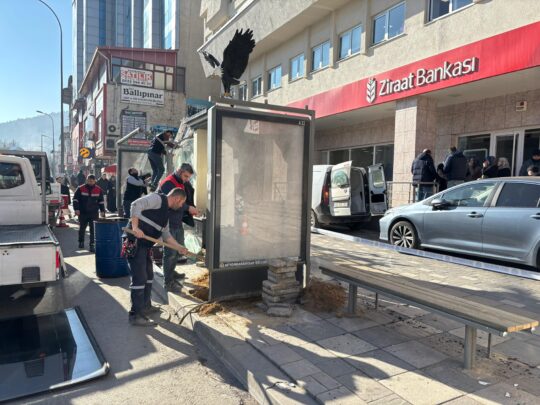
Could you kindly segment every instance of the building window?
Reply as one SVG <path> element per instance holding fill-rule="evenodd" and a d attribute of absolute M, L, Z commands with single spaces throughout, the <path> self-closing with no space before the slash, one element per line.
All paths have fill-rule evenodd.
<path fill-rule="evenodd" d="M 252 80 L 252 98 L 256 97 L 262 94 L 262 76 L 258 76 L 257 78 L 253 79 Z"/>
<path fill-rule="evenodd" d="M 336 164 L 351 160 L 353 165 L 353 166 L 367 168 L 372 165 L 377 164 L 382 164 L 383 166 L 386 181 L 392 181 L 393 175 L 394 144 L 386 144 L 384 145 L 376 145 L 361 147 L 350 149 L 345 149 L 326 151 L 322 151 L 323 162 L 333 165 Z"/>
<path fill-rule="evenodd" d="M 185 68 L 177 67 L 170 66 L 166 66 L 118 58 L 112 58 L 112 80 L 118 84 L 130 84 L 128 83 L 122 83 L 121 76 L 121 67 L 129 67 L 147 71 L 152 74 L 152 86 L 147 86 L 159 89 L 181 92 L 185 92 Z"/>
<path fill-rule="evenodd" d="M 107 29 L 106 22 L 106 0 L 99 0 L 98 10 L 99 14 L 99 45 L 102 46 L 106 45 L 106 33 Z"/>
<path fill-rule="evenodd" d="M 268 90 L 270 90 L 281 87 L 282 70 L 281 65 L 269 70 L 268 75 Z"/>
<path fill-rule="evenodd" d="M 172 49 L 172 41 L 174 24 L 173 15 L 173 0 L 163 0 L 163 32 L 162 47 L 165 49 Z"/>
<path fill-rule="evenodd" d="M 318 70 L 328 66 L 329 62 L 330 43 L 331 42 L 327 41 L 313 48 L 312 53 L 312 71 Z"/>
<path fill-rule="evenodd" d="M 361 26 L 357 26 L 347 31 L 340 36 L 340 59 L 343 59 L 354 54 L 358 53 L 360 50 Z"/>
<path fill-rule="evenodd" d="M 238 86 L 238 99 L 240 100 L 247 101 L 247 84 L 245 83 L 243 83 Z"/>
<path fill-rule="evenodd" d="M 152 48 L 151 27 L 152 1 L 148 0 L 144 0 L 143 15 L 143 48 Z"/>
<path fill-rule="evenodd" d="M 405 3 L 403 2 L 374 17 L 373 32 L 373 44 L 376 44 L 394 37 L 404 32 L 405 10 Z"/>
<path fill-rule="evenodd" d="M 430 0 L 430 20 L 436 19 L 444 15 L 451 13 L 460 9 L 468 5 L 472 4 L 473 0 Z"/>
<path fill-rule="evenodd" d="M 477 163 L 481 165 L 482 163 L 487 157 L 489 155 L 491 135 L 489 134 L 481 134 L 483 135 L 468 136 L 458 137 L 458 144 L 457 148 L 467 157 L 467 159 L 473 158 L 477 160 Z"/>
<path fill-rule="evenodd" d="M 304 55 L 303 53 L 291 59 L 290 76 L 290 80 L 294 80 L 300 78 L 304 76 Z"/>

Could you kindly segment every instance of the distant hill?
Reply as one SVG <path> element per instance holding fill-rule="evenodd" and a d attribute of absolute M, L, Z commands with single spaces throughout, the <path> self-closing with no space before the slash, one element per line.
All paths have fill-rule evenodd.
<path fill-rule="evenodd" d="M 38 115 L 33 117 L 0 123 L 0 145 L 13 143 L 25 150 L 30 150 L 39 151 L 41 146 L 41 133 L 50 137 L 52 133 L 52 127 L 50 117 L 43 115 Z M 60 113 L 51 113 L 54 122 L 55 140 L 55 149 L 60 149 Z M 43 137 L 43 148 L 49 153 L 52 149 L 52 138 Z M 66 125 L 68 116 L 64 115 Z"/>

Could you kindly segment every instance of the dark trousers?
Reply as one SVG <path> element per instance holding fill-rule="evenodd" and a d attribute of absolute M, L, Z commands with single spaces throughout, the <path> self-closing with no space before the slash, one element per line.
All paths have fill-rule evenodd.
<path fill-rule="evenodd" d="M 150 255 L 151 247 L 144 247 L 138 246 L 134 257 L 128 259 L 128 263 L 130 271 L 131 281 L 130 289 L 131 293 L 131 309 L 129 313 L 130 317 L 142 314 L 143 309 L 151 306 L 151 296 L 153 277 L 153 268 L 152 259 Z"/>
<path fill-rule="evenodd" d="M 123 203 L 123 214 L 124 218 L 130 218 L 131 214 L 131 207 L 132 201 L 128 201 L 124 200 Z"/>
<path fill-rule="evenodd" d="M 164 279 L 165 285 L 174 281 L 174 271 L 176 267 L 180 253 L 176 250 L 165 247 L 164 249 L 163 262 L 163 267 Z M 184 230 L 181 224 L 179 228 L 170 228 L 171 235 L 179 244 L 184 245 Z"/>
<path fill-rule="evenodd" d="M 148 152 L 148 156 L 152 170 L 151 185 L 157 186 L 159 181 L 161 178 L 165 170 L 162 156 L 156 153 L 152 152 Z"/>
<path fill-rule="evenodd" d="M 90 245 L 94 245 L 94 221 L 98 219 L 98 215 L 93 215 L 81 214 L 79 217 L 79 225 L 80 223 L 79 229 L 78 242 L 84 242 L 85 236 L 85 232 L 88 225 L 90 229 Z"/>

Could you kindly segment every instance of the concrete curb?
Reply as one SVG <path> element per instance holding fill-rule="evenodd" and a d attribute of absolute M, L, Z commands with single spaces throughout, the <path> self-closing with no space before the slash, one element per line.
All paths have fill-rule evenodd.
<path fill-rule="evenodd" d="M 195 313 L 187 313 L 199 302 L 190 298 L 167 292 L 163 286 L 163 276 L 160 268 L 154 265 L 154 292 L 174 309 L 177 321 L 186 316 L 182 325 L 195 333 L 202 342 L 210 349 L 245 388 L 254 399 L 261 404 L 283 405 L 296 403 L 311 404 L 317 404 L 306 390 L 300 387 L 263 354 L 246 341 L 217 316 L 209 317 L 200 317 Z"/>

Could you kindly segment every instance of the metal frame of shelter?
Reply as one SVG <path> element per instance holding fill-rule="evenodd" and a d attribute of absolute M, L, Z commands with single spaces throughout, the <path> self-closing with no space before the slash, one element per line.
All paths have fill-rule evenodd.
<path fill-rule="evenodd" d="M 223 118 L 227 117 L 303 126 L 302 189 L 297 191 L 302 193 L 301 220 L 300 252 L 296 275 L 296 279 L 304 286 L 305 280 L 309 279 L 310 255 L 310 204 L 311 198 L 314 127 L 315 111 L 307 109 L 293 108 L 274 105 L 219 98 L 206 114 L 199 114 L 187 120 L 185 124 L 194 129 L 206 128 L 208 132 L 208 173 L 210 174 L 208 182 L 208 204 L 206 228 L 206 244 L 207 248 L 206 265 L 209 271 L 209 299 L 229 299 L 260 295 L 263 281 L 267 279 L 268 261 L 248 261 L 222 267 L 220 261 L 220 216 L 221 192 L 222 170 L 221 154 L 222 126 Z M 270 257 L 267 260 L 280 258 Z"/>

